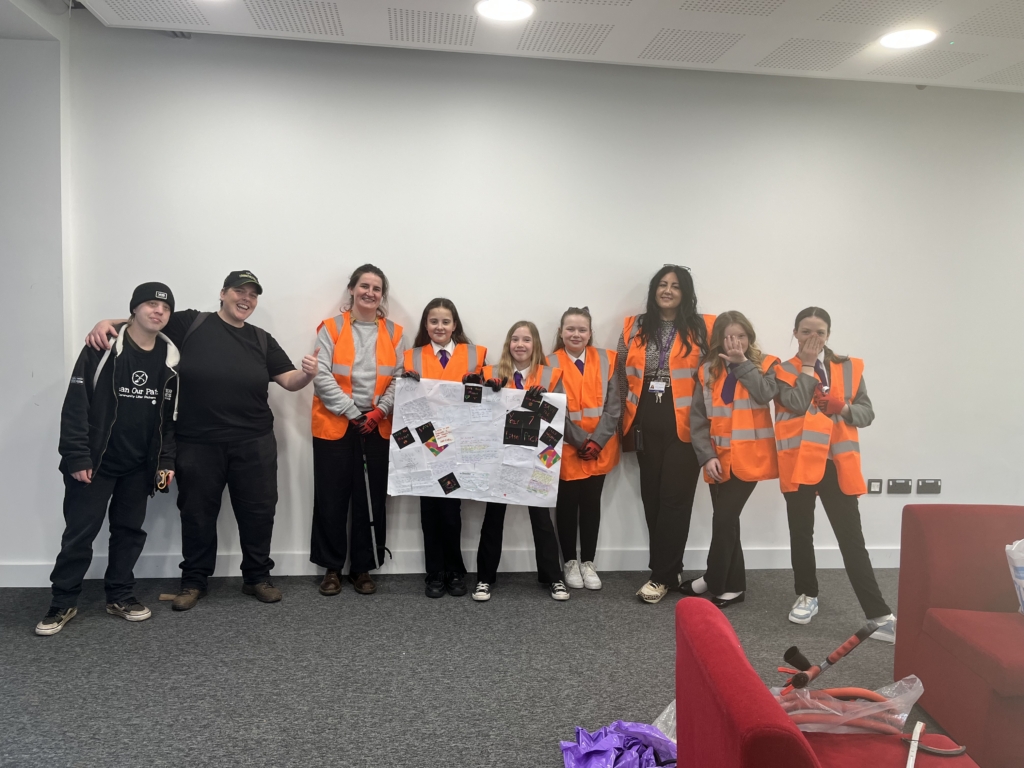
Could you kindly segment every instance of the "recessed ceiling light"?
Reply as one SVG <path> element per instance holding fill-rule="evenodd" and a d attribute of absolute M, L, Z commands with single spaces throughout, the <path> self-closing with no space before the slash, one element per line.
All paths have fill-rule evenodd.
<path fill-rule="evenodd" d="M 884 36 L 879 40 L 880 44 L 886 47 L 900 49 L 920 46 L 931 42 L 937 37 L 937 33 L 930 30 L 917 29 L 915 30 L 905 30 L 891 33 Z"/>
<path fill-rule="evenodd" d="M 522 0 L 482 0 L 475 5 L 476 11 L 482 16 L 489 19 L 503 21 L 516 21 L 525 19 L 533 14 L 534 8 L 531 4 Z"/>

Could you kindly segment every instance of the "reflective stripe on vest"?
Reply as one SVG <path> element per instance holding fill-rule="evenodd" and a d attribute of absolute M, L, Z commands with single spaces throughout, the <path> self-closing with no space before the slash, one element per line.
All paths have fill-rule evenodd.
<path fill-rule="evenodd" d="M 467 355 L 468 359 L 467 368 L 469 372 L 475 372 L 478 367 L 478 358 L 477 347 L 474 345 L 467 345 Z"/>
<path fill-rule="evenodd" d="M 332 372 L 334 375 L 345 376 L 351 376 L 351 366 L 336 364 L 332 364 Z"/>
<path fill-rule="evenodd" d="M 412 350 L 412 363 L 414 371 L 422 376 L 423 374 L 423 347 L 417 347 Z"/>

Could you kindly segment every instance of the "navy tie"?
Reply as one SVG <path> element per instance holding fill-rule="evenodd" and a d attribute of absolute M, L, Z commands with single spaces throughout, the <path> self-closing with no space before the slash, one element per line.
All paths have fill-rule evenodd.
<path fill-rule="evenodd" d="M 439 353 L 440 362 L 443 368 L 445 368 L 449 360 L 449 353 L 444 349 L 440 349 L 438 355 Z"/>
<path fill-rule="evenodd" d="M 584 363 L 582 359 L 578 359 L 575 361 L 575 365 L 579 371 L 581 375 L 584 374 Z"/>
<path fill-rule="evenodd" d="M 823 385 L 828 386 L 828 379 L 824 368 L 822 365 L 820 360 L 815 360 L 815 372 L 817 376 Z"/>
<path fill-rule="evenodd" d="M 520 372 L 516 371 L 513 378 L 516 389 L 523 389 L 523 378 Z"/>

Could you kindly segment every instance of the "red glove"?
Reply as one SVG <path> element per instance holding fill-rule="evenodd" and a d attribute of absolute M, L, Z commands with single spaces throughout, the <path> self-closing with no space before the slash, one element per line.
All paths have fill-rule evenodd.
<path fill-rule="evenodd" d="M 494 378 L 486 380 L 485 385 L 490 387 L 495 392 L 499 391 L 506 385 L 508 380 L 507 378 L 502 379 Z"/>
<path fill-rule="evenodd" d="M 819 385 L 815 392 L 813 400 L 815 406 L 822 412 L 829 416 L 836 415 L 841 413 L 846 404 L 844 400 L 834 395 L 828 395 L 824 393 Z"/>
<path fill-rule="evenodd" d="M 462 384 L 482 384 L 483 382 L 482 376 L 478 373 L 466 373 L 462 378 Z"/>
<path fill-rule="evenodd" d="M 358 424 L 358 427 L 361 434 L 366 435 L 370 434 L 377 430 L 380 423 L 386 418 L 386 414 L 379 408 L 374 408 L 373 410 L 365 414 Z"/>
<path fill-rule="evenodd" d="M 599 456 L 602 447 L 593 440 L 587 440 L 582 448 L 577 451 L 580 458 L 585 461 L 589 461 L 596 460 Z"/>

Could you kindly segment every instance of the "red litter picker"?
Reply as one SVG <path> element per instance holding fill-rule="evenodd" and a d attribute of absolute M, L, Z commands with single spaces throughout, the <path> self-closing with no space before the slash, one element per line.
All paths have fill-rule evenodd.
<path fill-rule="evenodd" d="M 852 636 L 830 654 L 826 658 L 820 665 L 812 665 L 796 646 L 790 647 L 784 654 L 784 660 L 796 669 L 779 668 L 779 672 L 795 673 L 787 682 L 786 686 L 782 691 L 782 695 L 789 693 L 795 688 L 803 688 L 852 651 L 863 641 L 872 635 L 882 624 L 873 620 L 868 622 Z"/>

